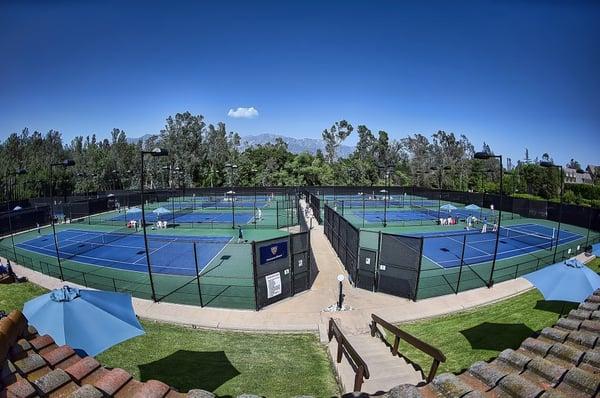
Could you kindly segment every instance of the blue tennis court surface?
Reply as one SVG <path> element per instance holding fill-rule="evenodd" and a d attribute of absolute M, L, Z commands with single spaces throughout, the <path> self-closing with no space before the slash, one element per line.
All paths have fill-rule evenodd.
<path fill-rule="evenodd" d="M 60 257 L 82 263 L 131 271 L 147 272 L 147 266 L 143 236 L 139 233 L 104 233 L 70 229 L 57 233 Z M 231 240 L 231 236 L 187 236 L 149 235 L 148 241 L 152 271 L 156 273 L 175 275 L 196 275 L 192 242 L 196 242 L 198 266 L 200 271 L 209 264 L 212 259 L 216 257 Z M 52 235 L 43 235 L 16 245 L 20 248 L 37 253 L 55 257 L 56 253 Z"/>
<path fill-rule="evenodd" d="M 469 216 L 474 216 L 480 218 L 488 216 L 489 212 L 488 210 L 474 210 L 458 209 L 450 211 L 428 209 L 416 210 L 412 209 L 408 210 L 402 210 L 388 209 L 385 215 L 386 222 L 402 221 L 427 220 L 437 221 L 439 218 L 456 217 L 463 219 Z M 371 210 L 363 212 L 359 210 L 354 210 L 353 214 L 358 217 L 362 217 L 367 222 L 383 222 L 384 218 L 384 210 Z"/>
<path fill-rule="evenodd" d="M 496 240 L 496 234 L 490 227 L 486 233 L 475 230 L 470 232 L 464 231 L 427 233 L 416 235 L 424 237 L 423 255 L 443 268 L 460 266 L 463 249 L 464 238 L 466 235 L 466 245 L 464 249 L 464 264 L 468 265 L 491 261 L 493 257 Z M 499 260 L 530 253 L 540 250 L 548 250 L 553 249 L 557 239 L 555 229 L 536 224 L 519 224 L 500 229 L 497 258 Z M 559 239 L 559 245 L 582 239 L 581 235 L 561 229 Z"/>
<path fill-rule="evenodd" d="M 173 213 L 164 214 L 159 216 L 151 211 L 146 211 L 145 217 L 146 221 L 152 223 L 158 221 L 158 220 L 179 223 L 215 223 L 238 224 L 246 224 L 251 222 L 254 218 L 253 212 L 235 212 L 233 215 L 231 211 L 227 212 L 194 212 L 179 214 L 175 213 L 173 218 Z M 141 211 L 140 212 L 122 213 L 110 218 L 110 221 L 121 221 L 140 220 L 142 216 Z"/>

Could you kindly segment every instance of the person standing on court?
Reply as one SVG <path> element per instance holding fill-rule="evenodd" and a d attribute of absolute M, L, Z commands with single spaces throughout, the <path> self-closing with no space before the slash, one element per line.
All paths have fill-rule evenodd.
<path fill-rule="evenodd" d="M 242 243 L 244 239 L 243 234 L 242 228 L 241 225 L 238 225 L 238 243 Z"/>

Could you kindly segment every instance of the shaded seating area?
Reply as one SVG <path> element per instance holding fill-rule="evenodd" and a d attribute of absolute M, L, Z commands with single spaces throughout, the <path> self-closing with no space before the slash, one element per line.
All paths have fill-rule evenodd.
<path fill-rule="evenodd" d="M 58 346 L 51 336 L 39 334 L 20 311 L 16 310 L 0 320 L 0 397 L 5 398 L 61 397 L 84 398 L 123 397 L 184 398 L 201 398 L 215 397 L 212 393 L 202 390 L 192 390 L 186 393 L 182 393 L 157 380 L 142 382 L 136 380 L 123 369 L 111 369 L 103 367 L 97 360 L 89 356 L 81 356 L 68 345 Z"/>
<path fill-rule="evenodd" d="M 508 349 L 502 351 L 498 357 L 490 362 L 477 361 L 466 371 L 458 375 L 448 373 L 440 374 L 429 383 L 419 387 L 407 384 L 395 387 L 383 396 L 397 398 L 402 397 L 421 398 L 436 397 L 540 397 L 546 398 L 575 397 L 597 397 L 600 392 L 600 288 L 565 317 L 559 319 L 553 327 L 544 328 L 537 336 L 526 338 L 516 350 Z"/>

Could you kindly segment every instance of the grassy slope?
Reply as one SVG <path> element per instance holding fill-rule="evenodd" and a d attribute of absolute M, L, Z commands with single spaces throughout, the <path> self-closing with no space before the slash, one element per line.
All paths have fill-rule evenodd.
<path fill-rule="evenodd" d="M 532 290 L 502 302 L 455 314 L 399 325 L 399 327 L 438 348 L 446 355 L 447 361 L 440 365 L 439 372 L 459 372 L 479 360 L 489 360 L 506 348 L 517 348 L 523 340 L 532 334 L 556 322 L 563 306 L 563 302 L 546 302 L 537 290 Z M 430 357 L 413 348 L 405 343 L 401 343 L 400 350 L 404 355 L 418 364 L 428 373 L 431 362 Z M 574 308 L 574 304 L 566 304 L 564 311 Z"/>
<path fill-rule="evenodd" d="M 106 366 L 123 368 L 142 380 L 158 379 L 184 391 L 194 388 L 201 388 L 213 391 L 218 394 L 236 396 L 243 393 L 251 393 L 272 397 L 287 397 L 304 394 L 323 397 L 337 395 L 337 387 L 325 349 L 320 345 L 316 336 L 311 334 L 263 334 L 199 330 L 147 321 L 143 321 L 146 334 L 123 343 L 99 355 L 98 359 Z M 15 308 L 21 308 L 26 301 L 46 291 L 30 283 L 0 286 L 0 310 L 10 311 Z"/>

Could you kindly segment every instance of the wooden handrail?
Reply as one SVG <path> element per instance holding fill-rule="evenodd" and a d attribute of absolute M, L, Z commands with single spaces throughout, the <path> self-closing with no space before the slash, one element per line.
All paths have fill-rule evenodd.
<path fill-rule="evenodd" d="M 373 338 L 378 331 L 377 326 L 379 324 L 395 336 L 394 343 L 392 349 L 392 355 L 398 355 L 398 347 L 401 339 L 402 339 L 414 347 L 433 358 L 433 362 L 426 380 L 429 383 L 434 378 L 440 363 L 446 361 L 445 355 L 438 349 L 393 325 L 374 314 L 372 314 L 371 334 Z"/>
<path fill-rule="evenodd" d="M 353 391 L 357 392 L 360 390 L 365 378 L 369 379 L 370 375 L 367 364 L 365 362 L 352 346 L 341 331 L 339 327 L 334 320 L 331 317 L 329 321 L 328 336 L 330 342 L 334 336 L 337 342 L 337 352 L 336 359 L 337 363 L 340 363 L 344 352 L 348 354 L 356 366 L 355 373 L 355 377 Z"/>

